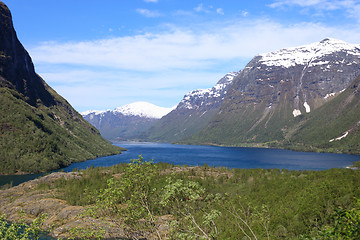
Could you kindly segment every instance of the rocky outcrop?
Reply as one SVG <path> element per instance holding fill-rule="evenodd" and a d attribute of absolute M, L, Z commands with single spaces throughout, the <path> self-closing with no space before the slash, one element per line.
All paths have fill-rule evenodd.
<path fill-rule="evenodd" d="M 30 222 L 34 219 L 44 214 L 47 216 L 41 227 L 53 237 L 58 238 L 68 238 L 70 232 L 75 229 L 79 232 L 84 231 L 88 233 L 93 231 L 97 234 L 101 233 L 101 237 L 105 238 L 120 239 L 127 239 L 132 236 L 120 227 L 122 224 L 120 220 L 108 219 L 98 219 L 87 216 L 84 212 L 85 208 L 81 206 L 71 206 L 66 201 L 56 198 L 57 193 L 57 189 L 47 190 L 41 190 L 41 184 L 53 184 L 59 179 L 82 178 L 82 172 L 71 172 L 67 173 L 61 172 L 56 172 L 38 179 L 23 183 L 15 187 L 5 190 L 0 190 L 0 213 L 5 215 L 8 221 L 17 221 L 20 219 Z M 158 222 L 160 232 L 165 235 L 168 230 L 168 226 L 169 216 L 160 216 Z M 157 239 L 157 237 L 147 233 L 141 235 L 134 233 L 138 238 Z"/>

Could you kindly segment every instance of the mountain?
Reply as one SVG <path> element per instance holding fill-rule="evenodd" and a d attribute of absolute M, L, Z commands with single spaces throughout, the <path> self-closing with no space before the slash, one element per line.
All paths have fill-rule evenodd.
<path fill-rule="evenodd" d="M 232 72 L 227 74 L 221 79 L 218 82 L 214 87 L 207 89 L 199 89 L 187 93 L 175 109 L 161 119 L 144 134 L 143 138 L 149 141 L 153 141 L 174 142 L 189 136 L 199 131 L 208 124 L 213 116 L 219 111 L 229 87 L 234 79 L 240 72 Z"/>
<path fill-rule="evenodd" d="M 319 116 L 321 120 L 316 125 L 311 117 L 319 113 L 320 108 L 326 104 L 327 108 L 331 113 L 338 112 L 333 103 L 347 89 L 360 73 L 360 45 L 351 44 L 338 40 L 329 38 L 318 42 L 304 46 L 284 49 L 255 56 L 233 81 L 219 110 L 207 125 L 198 133 L 182 141 L 188 143 L 214 144 L 221 145 L 257 145 L 278 146 L 286 142 L 290 145 L 301 142 L 302 130 L 306 121 L 309 126 L 321 125 L 321 121 L 327 122 L 327 115 Z M 324 134 L 330 132 L 324 128 L 322 141 L 329 140 Z M 332 137 L 341 136 L 343 129 L 336 133 L 334 131 Z M 349 106 L 349 111 L 356 111 Z"/>
<path fill-rule="evenodd" d="M 110 140 L 131 140 L 139 138 L 140 134 L 148 129 L 162 117 L 174 109 L 172 108 L 163 108 L 147 102 L 135 102 L 112 110 L 100 111 L 87 111 L 82 113 L 85 120 L 86 120 L 98 129 L 103 137 Z"/>
<path fill-rule="evenodd" d="M 283 145 L 285 147 L 290 147 L 294 149 L 301 150 L 311 149 L 316 150 L 324 150 L 332 152 L 339 152 L 353 154 L 360 154 L 360 75 L 351 84 L 348 88 L 332 100 L 315 110 L 312 114 L 307 115 L 293 126 L 291 131 L 286 130 L 286 140 Z"/>
<path fill-rule="evenodd" d="M 57 169 L 75 162 L 93 158 L 100 156 L 120 153 L 121 149 L 110 144 L 101 137 L 98 131 L 83 119 L 81 115 L 74 110 L 69 103 L 48 86 L 42 78 L 36 74 L 31 58 L 19 41 L 14 30 L 10 11 L 4 3 L 0 2 L 0 103 L 0 173 L 37 172 Z"/>

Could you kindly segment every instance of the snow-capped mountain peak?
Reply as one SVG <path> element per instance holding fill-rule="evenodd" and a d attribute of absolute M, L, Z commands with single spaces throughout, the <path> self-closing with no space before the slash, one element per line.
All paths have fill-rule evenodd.
<path fill-rule="evenodd" d="M 175 108 L 168 108 L 160 107 L 150 103 L 146 102 L 133 102 L 135 103 L 128 104 L 124 106 L 116 108 L 114 112 L 120 113 L 127 116 L 137 116 L 150 118 L 159 119 L 163 117 L 163 116 L 167 114 Z"/>
<path fill-rule="evenodd" d="M 240 73 L 238 72 L 231 72 L 227 74 L 221 79 L 218 82 L 214 87 L 206 89 L 198 89 L 187 93 L 179 104 L 178 107 L 182 108 L 193 109 L 197 109 L 205 105 L 210 105 L 212 104 L 221 102 L 223 99 L 225 94 L 228 87 L 236 76 Z"/>
<path fill-rule="evenodd" d="M 302 65 L 311 63 L 324 56 L 331 54 L 335 52 L 339 52 L 343 51 L 349 54 L 356 55 L 360 57 L 360 44 L 350 44 L 343 41 L 331 38 L 327 38 L 319 42 L 316 42 L 311 44 L 298 47 L 288 48 L 268 53 L 260 54 L 257 56 L 261 57 L 260 62 L 265 65 L 270 66 L 281 66 L 287 68 L 297 65 Z M 318 66 L 322 62 L 316 63 Z"/>
<path fill-rule="evenodd" d="M 83 116 L 91 114 L 98 115 L 100 115 L 108 111 L 112 111 L 110 110 L 89 110 L 79 113 Z"/>
<path fill-rule="evenodd" d="M 174 109 L 174 107 L 172 108 L 168 108 L 160 107 L 150 103 L 146 102 L 136 102 L 129 104 L 116 108 L 113 110 L 101 110 L 103 111 L 95 110 L 91 110 L 82 112 L 81 115 L 85 116 L 90 115 L 103 115 L 109 112 L 109 113 L 116 114 L 121 114 L 125 116 L 137 116 L 147 118 L 159 119 Z"/>

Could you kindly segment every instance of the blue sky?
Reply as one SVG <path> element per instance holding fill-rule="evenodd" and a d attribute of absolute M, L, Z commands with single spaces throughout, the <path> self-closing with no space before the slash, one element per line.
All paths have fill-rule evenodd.
<path fill-rule="evenodd" d="M 147 101 L 160 106 L 169 107 L 176 105 L 186 93 L 192 90 L 211 87 L 228 72 L 241 70 L 257 54 L 319 41 L 327 37 L 337 38 L 352 43 L 360 43 L 360 0 L 254 0 L 250 1 L 238 0 L 199 1 L 195 0 L 67 0 L 58 1 L 44 0 L 3 0 L 11 10 L 16 31 L 20 40 L 31 55 L 37 71 L 51 87 L 68 100 L 77 111 L 110 109 L 137 101 Z"/>

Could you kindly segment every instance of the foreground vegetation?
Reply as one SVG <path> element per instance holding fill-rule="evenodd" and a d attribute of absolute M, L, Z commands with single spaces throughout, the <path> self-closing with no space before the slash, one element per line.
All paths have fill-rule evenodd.
<path fill-rule="evenodd" d="M 123 164 L 108 168 L 90 168 L 84 171 L 81 179 L 58 180 L 55 184 L 43 184 L 38 187 L 42 190 L 58 189 L 57 197 L 65 200 L 72 205 L 80 205 L 88 207 L 84 214 L 96 218 L 109 218 L 122 221 L 118 227 L 124 228 L 130 239 L 137 236 L 152 236 L 159 239 L 169 238 L 174 239 L 358 239 L 360 235 L 360 205 L 356 199 L 360 199 L 360 174 L 356 171 L 345 169 L 334 169 L 323 171 L 293 171 L 274 169 L 227 169 L 207 167 L 177 167 L 164 163 L 154 164 L 144 161 L 141 156 L 130 164 Z M 99 229 L 73 229 L 71 236 L 83 238 L 93 237 L 102 238 Z M 159 222 L 159 218 L 166 219 L 167 228 Z"/>

